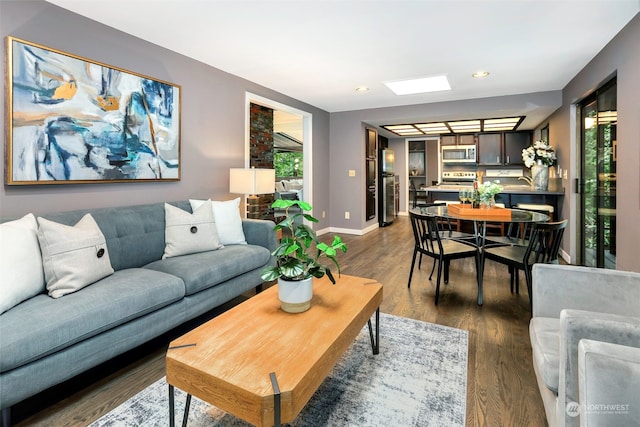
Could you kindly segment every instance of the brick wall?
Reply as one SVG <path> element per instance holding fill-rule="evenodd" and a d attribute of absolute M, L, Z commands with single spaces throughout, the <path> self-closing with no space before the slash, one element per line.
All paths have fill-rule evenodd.
<path fill-rule="evenodd" d="M 274 162 L 273 113 L 273 109 L 255 104 L 251 103 L 250 106 L 250 167 L 274 169 Z M 257 208 L 252 208 L 249 213 L 249 218 L 265 218 L 272 219 L 268 214 L 268 210 L 274 199 L 272 194 L 259 195 L 259 204 Z"/>

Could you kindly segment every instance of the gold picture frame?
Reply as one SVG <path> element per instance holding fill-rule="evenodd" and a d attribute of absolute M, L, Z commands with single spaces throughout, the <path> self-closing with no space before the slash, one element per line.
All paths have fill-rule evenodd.
<path fill-rule="evenodd" d="M 6 40 L 7 51 L 6 166 L 6 184 L 11 185 L 106 183 L 147 181 L 151 182 L 180 181 L 181 86 L 146 76 L 41 45 L 9 36 Z"/>

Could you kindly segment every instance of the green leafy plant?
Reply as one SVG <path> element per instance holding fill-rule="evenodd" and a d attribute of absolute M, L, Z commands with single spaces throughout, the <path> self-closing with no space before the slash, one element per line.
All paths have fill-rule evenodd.
<path fill-rule="evenodd" d="M 482 184 L 478 187 L 478 191 L 480 199 L 480 201 L 487 201 L 494 197 L 498 194 L 503 191 L 503 187 L 493 181 L 489 181 Z"/>
<path fill-rule="evenodd" d="M 295 281 L 302 280 L 312 277 L 321 278 L 326 274 L 330 281 L 335 284 L 335 279 L 329 267 L 320 263 L 321 256 L 331 260 L 340 276 L 340 268 L 336 257 L 339 250 L 346 253 L 347 247 L 338 235 L 334 237 L 331 245 L 321 242 L 314 231 L 302 221 L 303 218 L 311 222 L 318 223 L 317 219 L 311 215 L 303 212 L 312 210 L 311 204 L 298 200 L 286 200 L 278 199 L 271 206 L 276 209 L 285 209 L 285 219 L 274 227 L 275 231 L 282 230 L 283 236 L 279 245 L 272 253 L 276 260 L 276 265 L 267 267 L 261 272 L 261 278 L 266 281 L 273 281 L 280 277 L 286 280 Z M 298 207 L 300 212 L 295 211 L 289 212 L 292 207 Z"/>

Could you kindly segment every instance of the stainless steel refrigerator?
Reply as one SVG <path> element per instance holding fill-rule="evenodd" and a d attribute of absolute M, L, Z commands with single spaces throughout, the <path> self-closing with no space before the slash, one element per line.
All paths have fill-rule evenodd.
<path fill-rule="evenodd" d="M 393 150 L 386 149 L 380 151 L 380 163 L 379 167 L 380 175 L 379 184 L 380 182 L 379 193 L 379 226 L 385 226 L 390 225 L 396 217 L 395 202 L 396 195 L 395 194 L 394 163 L 394 154 Z"/>

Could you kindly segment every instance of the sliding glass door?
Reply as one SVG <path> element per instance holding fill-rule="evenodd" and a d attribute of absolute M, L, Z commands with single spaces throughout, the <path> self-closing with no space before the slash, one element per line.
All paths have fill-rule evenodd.
<path fill-rule="evenodd" d="M 616 140 L 617 112 L 616 80 L 615 78 L 580 103 L 581 119 L 581 143 L 580 147 L 581 171 L 578 187 L 580 201 L 579 228 L 579 264 L 589 266 L 614 269 L 616 265 L 616 160 L 617 138 Z"/>

